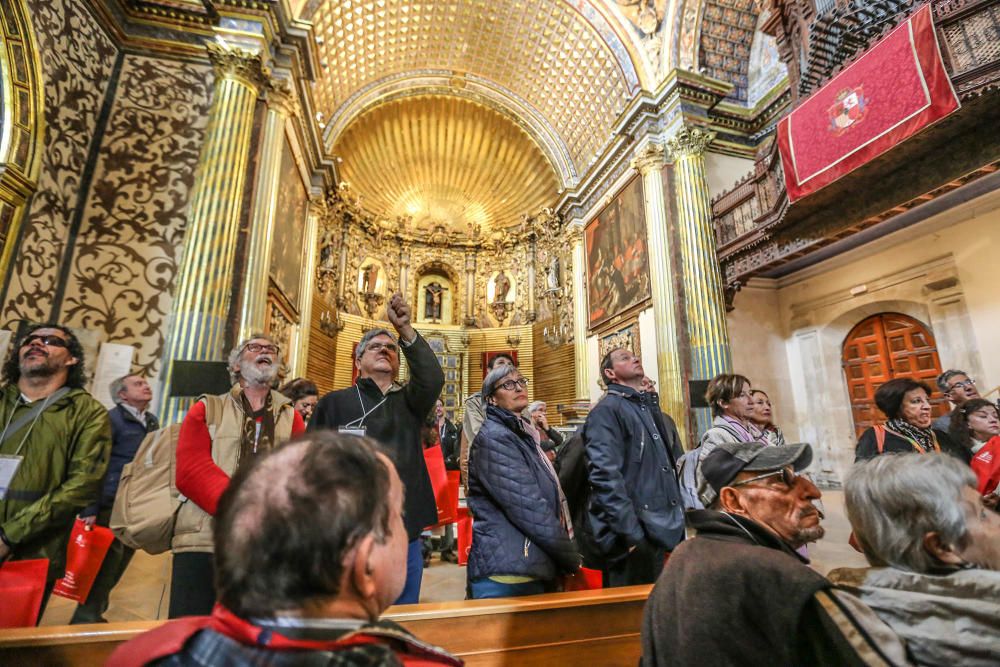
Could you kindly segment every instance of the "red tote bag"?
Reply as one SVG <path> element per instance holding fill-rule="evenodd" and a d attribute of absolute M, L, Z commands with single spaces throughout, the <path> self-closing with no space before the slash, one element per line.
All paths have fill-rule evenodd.
<path fill-rule="evenodd" d="M 33 627 L 37 625 L 49 564 L 49 559 L 33 559 L 31 560 L 9 561 L 0 565 L 0 627 L 1 628 Z"/>
<path fill-rule="evenodd" d="M 430 447 L 425 447 L 423 451 L 426 465 L 434 494 L 437 511 L 437 522 L 427 528 L 436 527 L 454 523 L 456 519 L 455 512 L 455 503 L 452 503 L 448 477 L 441 447 L 438 443 Z"/>
<path fill-rule="evenodd" d="M 114 540 L 114 535 L 109 528 L 94 526 L 92 530 L 86 530 L 84 520 L 77 518 L 71 533 L 67 554 L 65 575 L 56 582 L 53 594 L 68 598 L 79 603 L 85 602 L 110 546 Z"/>

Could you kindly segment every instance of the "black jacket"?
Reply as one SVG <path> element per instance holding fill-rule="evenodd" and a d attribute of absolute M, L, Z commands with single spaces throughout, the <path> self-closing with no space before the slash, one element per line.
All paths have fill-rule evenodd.
<path fill-rule="evenodd" d="M 681 544 L 671 555 L 645 606 L 642 633 L 642 667 L 721 665 L 765 665 L 784 666 L 865 664 L 844 636 L 863 636 L 855 626 L 851 610 L 841 609 L 826 593 L 833 586 L 826 578 L 809 567 L 799 555 L 763 526 L 742 517 L 709 510 L 692 510 L 687 515 L 690 526 L 697 531 L 697 536 Z M 839 608 L 834 618 L 825 610 Z"/>
<path fill-rule="evenodd" d="M 367 435 L 380 442 L 396 467 L 405 489 L 404 520 L 410 542 L 417 538 L 424 527 L 436 523 L 437 513 L 433 492 L 424 460 L 420 436 L 426 416 L 434 406 L 444 384 L 444 374 L 434 353 L 424 339 L 418 335 L 414 342 L 400 347 L 409 367 L 410 379 L 404 386 L 393 385 L 384 396 L 376 383 L 368 378 L 360 378 L 353 386 L 329 393 L 318 402 L 308 426 L 308 430 L 334 429 L 354 423 L 384 398 L 386 402 L 371 412 L 363 422 Z"/>
<path fill-rule="evenodd" d="M 947 433 L 933 428 L 934 434 L 943 453 L 950 454 L 967 464 L 971 462 L 972 454 L 970 450 L 961 446 L 954 442 Z M 872 458 L 879 455 L 874 427 L 870 427 L 864 431 L 856 446 L 856 462 Z M 917 451 L 909 440 L 899 436 L 887 430 L 885 437 L 883 453 L 904 453 Z"/>
<path fill-rule="evenodd" d="M 454 423 L 446 418 L 444 422 L 443 434 L 440 436 L 442 452 L 445 460 L 446 469 L 450 471 L 456 471 L 460 470 L 459 457 L 459 433 L 458 429 Z"/>
<path fill-rule="evenodd" d="M 159 423 L 154 414 L 148 413 L 151 421 L 148 425 L 141 422 L 119 403 L 108 412 L 111 425 L 112 445 L 109 463 L 102 485 L 102 493 L 99 503 L 91 506 L 81 512 L 81 516 L 95 515 L 102 510 L 110 510 L 113 506 L 124 465 L 132 462 L 139 446 L 147 434 L 159 429 Z"/>
<path fill-rule="evenodd" d="M 516 414 L 488 404 L 485 421 L 474 441 L 469 460 L 469 504 L 474 518 L 472 547 L 468 561 L 469 579 L 500 575 L 519 575 L 549 581 L 561 573 L 575 572 L 580 565 L 580 557 L 575 544 L 560 521 L 560 501 L 558 484 L 543 462 L 534 439 L 524 430 L 523 423 Z"/>
<path fill-rule="evenodd" d="M 673 421 L 661 413 L 653 395 L 641 393 L 629 387 L 611 383 L 606 396 L 590 412 L 582 430 L 587 460 L 591 493 L 588 522 L 595 544 L 610 562 L 623 557 L 630 547 L 646 541 L 665 549 L 673 549 L 684 537 L 683 505 L 675 470 L 676 457 L 679 453 L 679 438 Z"/>

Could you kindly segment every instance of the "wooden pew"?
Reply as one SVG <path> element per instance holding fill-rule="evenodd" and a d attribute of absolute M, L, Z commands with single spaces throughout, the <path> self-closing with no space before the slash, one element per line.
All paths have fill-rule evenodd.
<path fill-rule="evenodd" d="M 584 664 L 589 665 L 635 667 L 641 652 L 639 635 L 643 608 L 650 589 L 649 585 L 624 588 L 552 594 L 528 597 L 424 604 L 390 608 L 385 616 L 398 622 L 423 640 L 442 647 L 463 658 L 470 667 L 513 665 L 520 667 Z M 0 630 L 0 665 L 42 665 L 56 667 L 75 665 L 101 665 L 118 645 L 145 631 L 157 626 L 164 621 L 141 621 L 104 624 Z"/>

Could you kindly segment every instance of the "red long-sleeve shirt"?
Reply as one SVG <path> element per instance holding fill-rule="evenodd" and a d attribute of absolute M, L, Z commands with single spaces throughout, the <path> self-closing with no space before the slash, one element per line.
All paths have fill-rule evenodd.
<path fill-rule="evenodd" d="M 212 516 L 216 514 L 219 499 L 229 484 L 230 478 L 212 459 L 211 450 L 212 441 L 206 421 L 204 403 L 198 401 L 187 413 L 182 423 L 178 441 L 176 454 L 177 460 L 176 483 L 178 490 L 197 505 Z M 300 414 L 295 410 L 292 428 L 292 437 L 305 431 L 305 424 Z"/>

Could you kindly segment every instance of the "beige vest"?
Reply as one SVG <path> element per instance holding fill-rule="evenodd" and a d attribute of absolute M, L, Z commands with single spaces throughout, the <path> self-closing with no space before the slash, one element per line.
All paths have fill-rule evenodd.
<path fill-rule="evenodd" d="M 203 396 L 200 400 L 205 401 L 209 432 L 212 438 L 212 459 L 231 478 L 239 464 L 240 443 L 243 415 L 239 399 L 240 387 L 237 383 L 227 395 Z M 189 499 L 182 503 L 178 512 L 171 549 L 174 553 L 189 552 L 212 552 L 214 548 L 213 541 L 213 518 Z M 272 389 L 271 394 L 275 425 L 275 447 L 290 439 L 295 412 L 290 399 Z"/>

